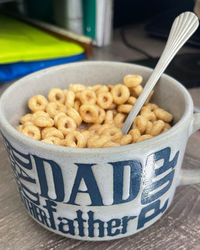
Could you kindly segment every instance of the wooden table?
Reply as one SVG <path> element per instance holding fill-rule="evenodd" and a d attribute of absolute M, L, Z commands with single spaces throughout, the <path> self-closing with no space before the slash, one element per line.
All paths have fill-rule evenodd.
<path fill-rule="evenodd" d="M 91 249 L 96 250 L 129 249 L 140 250 L 151 249 L 156 250 L 191 249 L 200 250 L 200 185 L 195 185 L 178 187 L 176 193 L 173 203 L 165 215 L 159 221 L 149 228 L 133 236 L 122 239 L 112 241 L 96 242 L 90 242 L 78 241 L 62 237 L 50 232 L 43 228 L 29 217 L 20 200 L 7 157 L 7 154 L 3 146 L 2 138 L 0 138 L 0 230 L 0 249 L 5 250 L 13 250 L 52 249 L 60 250 L 67 249 Z M 93 60 L 116 60 L 121 61 L 131 59 L 138 59 L 142 57 L 135 53 L 131 50 L 126 48 L 121 44 L 117 31 L 115 34 L 115 40 L 111 46 L 101 49 L 97 49 Z M 183 167 L 192 168 L 200 168 L 200 132 L 195 132 L 190 138 L 188 143 L 184 160 Z M 149 51 L 155 56 L 159 55 L 160 51 L 164 44 L 150 38 L 146 38 L 144 33 L 138 32 L 138 28 L 135 26 L 136 42 L 140 46 L 149 47 L 149 42 L 153 42 L 152 45 L 154 49 Z M 195 104 L 200 107 L 200 88 L 190 90 L 193 99 Z M 0 94 L 11 84 L 0 85 Z"/>

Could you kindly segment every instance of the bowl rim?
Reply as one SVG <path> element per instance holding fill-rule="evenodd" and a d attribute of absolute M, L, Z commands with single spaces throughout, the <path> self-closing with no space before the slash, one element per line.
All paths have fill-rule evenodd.
<path fill-rule="evenodd" d="M 186 106 L 184 113 L 181 119 L 171 128 L 167 131 L 159 135 L 148 140 L 132 144 L 121 146 L 105 148 L 77 148 L 67 147 L 49 144 L 39 141 L 33 139 L 26 136 L 21 133 L 9 123 L 4 114 L 3 108 L 3 104 L 5 100 L 9 97 L 10 92 L 14 91 L 15 88 L 17 88 L 26 81 L 33 78 L 38 78 L 42 75 L 48 74 L 50 72 L 56 72 L 67 67 L 75 66 L 88 65 L 88 66 L 96 64 L 97 65 L 101 65 L 103 64 L 108 66 L 115 65 L 127 65 L 145 70 L 151 72 L 152 68 L 135 64 L 127 63 L 123 62 L 107 61 L 86 61 L 82 62 L 70 63 L 57 66 L 50 67 L 33 73 L 18 80 L 9 87 L 3 93 L 0 98 L 0 127 L 4 131 L 10 136 L 15 138 L 16 141 L 20 142 L 20 144 L 24 143 L 30 147 L 33 147 L 43 151 L 64 153 L 77 154 L 93 154 L 107 154 L 128 151 L 144 149 L 150 145 L 156 144 L 162 141 L 166 140 L 166 138 L 175 134 L 180 127 L 185 125 L 192 121 L 188 118 L 190 118 L 193 111 L 193 102 L 191 97 L 189 93 L 184 86 L 175 79 L 168 75 L 163 73 L 162 78 L 170 80 L 171 84 L 175 86 L 180 90 L 184 97 Z"/>

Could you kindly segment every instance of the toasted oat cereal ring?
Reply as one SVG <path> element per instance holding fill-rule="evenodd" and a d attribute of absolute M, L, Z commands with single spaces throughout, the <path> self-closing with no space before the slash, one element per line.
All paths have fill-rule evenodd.
<path fill-rule="evenodd" d="M 64 137 L 63 133 L 59 130 L 54 127 L 50 127 L 52 128 L 44 128 L 41 133 L 42 135 L 42 139 L 44 139 L 50 137 L 57 137 L 61 139 L 65 138 Z"/>
<path fill-rule="evenodd" d="M 32 121 L 28 121 L 24 123 L 23 126 L 24 127 L 31 125 L 34 125 Z"/>
<path fill-rule="evenodd" d="M 152 126 L 153 128 L 153 123 L 150 121 L 148 121 L 146 127 L 145 134 L 151 134 Z"/>
<path fill-rule="evenodd" d="M 135 104 L 137 100 L 134 96 L 130 96 L 127 101 L 128 104 L 134 105 Z"/>
<path fill-rule="evenodd" d="M 96 85 L 87 87 L 89 88 L 87 89 L 90 89 L 96 92 L 102 85 L 98 84 Z"/>
<path fill-rule="evenodd" d="M 52 137 L 48 137 L 42 140 L 42 142 L 44 142 L 50 144 L 58 145 L 62 145 L 62 140 L 61 139 L 57 137 L 51 136 Z"/>
<path fill-rule="evenodd" d="M 152 135 L 146 134 L 141 136 L 137 139 L 136 143 L 137 142 L 141 142 L 148 139 L 152 138 Z"/>
<path fill-rule="evenodd" d="M 160 134 L 163 130 L 165 126 L 165 124 L 162 120 L 158 120 L 154 122 L 152 127 L 150 135 L 151 134 L 152 136 L 156 136 Z"/>
<path fill-rule="evenodd" d="M 27 114 L 20 118 L 20 123 L 23 124 L 27 122 L 31 122 L 32 118 L 33 115 L 30 113 Z"/>
<path fill-rule="evenodd" d="M 132 88 L 132 90 L 133 92 L 136 97 L 139 97 L 143 90 L 143 87 L 140 85 L 136 86 L 138 87 Z"/>
<path fill-rule="evenodd" d="M 58 102 L 62 104 L 64 104 L 65 100 L 65 95 L 63 91 L 64 90 L 62 90 L 58 88 L 52 88 L 49 93 L 48 96 L 49 101 L 52 102 Z"/>
<path fill-rule="evenodd" d="M 151 110 L 151 111 L 155 111 L 158 107 L 158 105 L 151 103 L 147 103 L 149 104 L 145 105 L 145 108 L 147 108 Z"/>
<path fill-rule="evenodd" d="M 33 121 L 33 124 L 37 126 L 42 128 L 43 127 L 52 127 L 54 124 L 54 120 L 49 117 L 47 117 L 43 115 L 41 115 L 37 116 Z"/>
<path fill-rule="evenodd" d="M 87 90 L 82 91 L 79 98 L 82 104 L 95 104 L 96 102 L 96 95 L 94 91 L 89 89 L 85 89 Z"/>
<path fill-rule="evenodd" d="M 59 113 L 54 116 L 54 123 L 57 128 L 57 124 L 60 117 L 66 117 L 66 113 L 62 112 Z"/>
<path fill-rule="evenodd" d="M 70 105 L 72 108 L 74 106 L 75 98 L 75 93 L 73 91 L 69 90 L 64 90 L 63 93 L 64 91 L 65 99 L 65 105 Z"/>
<path fill-rule="evenodd" d="M 123 124 L 125 120 L 126 116 L 125 114 L 121 113 L 117 113 L 114 118 L 114 125 L 115 123 L 116 127 L 121 128 L 123 127 Z"/>
<path fill-rule="evenodd" d="M 81 116 L 79 114 L 76 110 L 77 109 L 75 109 L 71 107 L 67 107 L 66 114 L 70 117 L 76 122 L 77 126 L 79 126 L 81 124 L 82 120 Z"/>
<path fill-rule="evenodd" d="M 93 134 L 98 134 L 98 130 L 103 126 L 99 124 L 95 124 L 91 126 L 90 126 L 88 130 Z"/>
<path fill-rule="evenodd" d="M 108 147 L 113 147 L 120 146 L 120 144 L 112 141 L 109 141 L 107 142 L 102 146 L 103 148 Z"/>
<path fill-rule="evenodd" d="M 76 93 L 77 92 L 78 92 L 82 91 L 86 89 L 86 86 L 82 85 L 84 84 L 80 84 L 76 83 L 78 84 L 70 84 L 69 89 L 70 90 Z"/>
<path fill-rule="evenodd" d="M 132 137 L 133 142 L 135 143 L 137 140 L 141 135 L 141 134 L 138 128 L 134 128 L 130 130 L 129 133 Z"/>
<path fill-rule="evenodd" d="M 149 110 L 150 109 L 143 107 L 146 109 L 144 109 L 140 112 L 141 116 L 145 117 L 146 119 L 153 122 L 157 119 L 155 114 L 153 114 L 155 113 Z"/>
<path fill-rule="evenodd" d="M 110 140 L 111 139 L 107 136 L 103 136 L 96 135 L 89 137 L 87 143 L 87 147 L 90 148 L 99 148 L 103 147 L 104 144 Z"/>
<path fill-rule="evenodd" d="M 96 123 L 98 120 L 99 109 L 98 108 L 96 105 L 87 104 L 83 104 L 83 106 L 82 104 L 79 110 L 80 114 L 80 115 L 83 121 L 87 123 Z"/>
<path fill-rule="evenodd" d="M 134 125 L 136 125 L 136 126 L 140 131 L 141 135 L 142 134 L 145 132 L 148 120 L 144 117 L 140 115 L 136 117 L 134 121 Z"/>
<path fill-rule="evenodd" d="M 132 109 L 132 105 L 128 104 L 122 104 L 120 105 L 119 105 L 117 110 L 119 111 L 117 112 L 126 113 L 130 113 L 131 109 Z"/>
<path fill-rule="evenodd" d="M 141 84 L 143 79 L 141 75 L 133 74 L 132 75 L 130 74 L 128 75 L 126 75 L 123 80 L 124 84 L 129 88 L 133 88 L 132 87 L 134 88 Z"/>
<path fill-rule="evenodd" d="M 40 140 L 41 138 L 41 136 L 40 129 L 34 125 L 28 125 L 30 126 L 25 126 L 22 131 L 23 134 L 32 138 L 36 140 Z"/>
<path fill-rule="evenodd" d="M 111 93 L 109 92 L 100 92 L 97 96 L 97 103 L 101 108 L 105 109 L 109 109 L 113 101 L 113 98 Z"/>
<path fill-rule="evenodd" d="M 74 110 L 75 108 L 78 112 L 79 110 L 79 109 L 81 105 L 81 104 L 80 100 L 75 100 L 74 105 Z"/>
<path fill-rule="evenodd" d="M 98 134 L 101 135 L 103 130 L 110 128 L 114 127 L 113 126 L 112 124 L 105 124 L 101 125 L 101 126 L 98 130 Z"/>
<path fill-rule="evenodd" d="M 106 114 L 105 110 L 97 106 L 98 110 L 98 117 L 96 123 L 101 123 L 99 124 L 103 123 L 104 119 L 105 121 L 105 116 Z"/>
<path fill-rule="evenodd" d="M 42 95 L 38 95 L 31 97 L 28 102 L 28 106 L 30 109 L 30 110 L 34 112 L 39 111 L 44 111 L 48 103 L 47 99 Z"/>
<path fill-rule="evenodd" d="M 108 86 L 103 85 L 102 87 L 102 85 L 95 91 L 97 96 L 98 94 L 99 96 L 99 94 L 104 92 L 108 92 L 109 90 Z"/>
<path fill-rule="evenodd" d="M 120 140 L 120 145 L 125 145 L 130 144 L 133 140 L 131 134 L 129 134 L 122 136 L 122 138 Z"/>
<path fill-rule="evenodd" d="M 48 104 L 46 108 L 46 110 L 50 117 L 53 118 L 55 117 L 55 115 L 61 112 L 64 112 L 65 114 L 66 110 L 66 106 L 65 106 L 62 104 L 58 102 L 52 102 L 48 103 Z"/>
<path fill-rule="evenodd" d="M 118 104 L 122 104 L 126 102 L 128 99 L 130 95 L 130 91 L 129 91 L 128 87 L 125 86 L 121 84 L 116 84 L 118 85 L 115 85 L 111 91 L 111 95 L 112 93 L 114 103 Z"/>
<path fill-rule="evenodd" d="M 154 92 L 154 91 L 153 89 L 147 98 L 144 104 L 145 105 L 147 105 L 149 102 Z"/>
<path fill-rule="evenodd" d="M 77 126 L 76 123 L 71 117 L 68 116 L 64 117 L 65 116 L 61 117 L 58 120 L 57 125 L 59 130 L 65 135 L 67 135 L 70 131 L 71 130 L 75 130 Z"/>
<path fill-rule="evenodd" d="M 154 112 L 156 116 L 159 120 L 163 120 L 165 122 L 171 122 L 173 118 L 172 114 L 171 114 L 163 109 L 159 108 L 157 108 Z"/>
<path fill-rule="evenodd" d="M 113 127 L 111 128 L 106 128 L 100 133 L 98 134 L 100 135 L 104 135 L 110 137 L 112 141 L 115 141 L 121 138 L 122 138 L 123 134 L 122 136 L 122 132 L 119 128 Z"/>
<path fill-rule="evenodd" d="M 36 119 L 37 117 L 42 115 L 43 116 L 47 117 L 48 119 L 50 117 L 48 113 L 44 111 L 37 111 L 33 113 L 32 116 L 32 120 Z"/>
<path fill-rule="evenodd" d="M 86 145 L 87 141 L 83 134 L 82 134 L 78 131 L 72 131 L 72 132 L 68 134 L 63 142 L 64 146 L 73 147 L 84 148 Z"/>
<path fill-rule="evenodd" d="M 85 131 L 80 131 L 83 136 L 84 136 L 86 140 L 86 142 L 91 135 L 91 132 L 87 130 L 83 130 Z M 98 123 L 98 125 L 99 125 L 99 124 Z"/>
<path fill-rule="evenodd" d="M 108 124 L 106 123 L 110 124 L 113 124 L 114 122 L 114 115 L 112 110 L 107 110 L 105 116 L 104 124 Z"/>

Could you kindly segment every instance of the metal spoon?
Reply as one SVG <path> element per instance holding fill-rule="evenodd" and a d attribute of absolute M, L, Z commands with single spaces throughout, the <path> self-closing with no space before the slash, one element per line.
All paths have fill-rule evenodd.
<path fill-rule="evenodd" d="M 191 36 L 199 26 L 199 22 L 198 18 L 194 13 L 190 12 L 185 12 L 176 17 L 173 23 L 170 32 L 166 45 L 162 54 L 156 66 L 146 84 L 141 94 L 132 108 L 127 118 L 126 119 L 122 129 L 122 134 L 127 134 L 135 118 L 144 104 L 147 98 L 154 87 L 158 81 L 160 77 L 174 57 L 177 52 Z"/>

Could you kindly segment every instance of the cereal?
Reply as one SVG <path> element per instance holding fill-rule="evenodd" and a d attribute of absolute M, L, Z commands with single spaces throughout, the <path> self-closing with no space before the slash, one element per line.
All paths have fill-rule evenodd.
<path fill-rule="evenodd" d="M 25 126 L 22 130 L 22 134 L 23 134 L 32 138 L 36 140 L 40 140 L 41 139 L 41 135 L 40 130 L 39 128 L 33 125 L 27 125 L 29 126 Z"/>
<path fill-rule="evenodd" d="M 118 104 L 122 104 L 125 103 L 128 99 L 130 95 L 130 91 L 129 91 L 128 87 L 125 87 L 127 86 L 120 84 L 115 85 L 112 89 L 111 92 L 111 95 L 112 93 L 114 103 Z"/>
<path fill-rule="evenodd" d="M 75 122 L 71 117 L 67 116 L 63 117 L 65 116 L 63 116 L 59 118 L 57 124 L 58 130 L 59 130 L 65 135 L 67 135 L 69 131 L 74 130 L 75 130 L 77 126 Z"/>
<path fill-rule="evenodd" d="M 69 89 L 70 90 L 76 93 L 77 92 L 85 90 L 86 87 L 82 84 L 77 84 L 79 83 L 75 84 L 70 84 Z"/>
<path fill-rule="evenodd" d="M 20 123 L 23 124 L 27 122 L 32 120 L 32 118 L 33 114 L 29 113 L 27 114 L 22 117 L 21 116 Z"/>
<path fill-rule="evenodd" d="M 113 124 L 114 122 L 113 118 L 114 116 L 113 111 L 111 110 L 107 110 L 109 111 L 106 111 L 104 123 Z"/>
<path fill-rule="evenodd" d="M 110 92 L 100 92 L 97 96 L 97 103 L 101 108 L 105 109 L 109 109 L 113 101 L 113 98 Z"/>
<path fill-rule="evenodd" d="M 46 128 L 42 130 L 42 139 L 44 139 L 50 137 L 57 137 L 61 139 L 64 139 L 64 136 L 62 132 L 54 127 L 50 128 Z"/>
<path fill-rule="evenodd" d="M 162 131 L 164 129 L 165 125 L 164 121 L 160 120 L 158 120 L 154 122 L 150 133 L 153 137 L 154 136 L 159 135 Z"/>
<path fill-rule="evenodd" d="M 65 95 L 63 91 L 61 89 L 57 88 L 53 88 L 53 90 L 52 88 L 48 95 L 48 98 L 50 102 L 58 102 L 62 104 L 64 104 L 65 100 Z"/>
<path fill-rule="evenodd" d="M 81 124 L 82 120 L 81 116 L 79 114 L 76 110 L 76 109 L 73 108 L 69 106 L 68 108 L 67 106 L 66 114 L 70 117 L 76 122 L 77 126 L 79 126 Z"/>
<path fill-rule="evenodd" d="M 86 142 L 87 142 L 85 137 L 84 136 L 84 135 L 77 131 L 73 131 L 67 135 L 65 140 L 63 140 L 63 145 L 70 147 L 75 147 L 84 148 L 86 146 Z"/>
<path fill-rule="evenodd" d="M 37 117 L 33 120 L 33 124 L 37 126 L 42 128 L 43 127 L 52 127 L 54 124 L 54 120 L 49 117 L 48 118 L 43 115 L 41 115 Z"/>
<path fill-rule="evenodd" d="M 139 96 L 141 93 L 143 89 L 144 88 L 140 85 L 138 85 L 138 86 L 132 89 L 135 96 L 138 97 L 139 97 Z"/>
<path fill-rule="evenodd" d="M 152 138 L 152 135 L 144 134 L 146 135 L 143 135 L 136 140 L 136 142 L 141 142 L 148 139 Z"/>
<path fill-rule="evenodd" d="M 28 105 L 29 109 L 33 112 L 40 111 L 44 111 L 48 103 L 47 99 L 42 95 L 36 95 L 29 99 Z"/>
<path fill-rule="evenodd" d="M 130 96 L 127 101 L 128 103 L 129 104 L 134 105 L 136 103 L 137 99 L 135 97 L 131 96 Z"/>
<path fill-rule="evenodd" d="M 128 104 L 122 104 L 118 106 L 118 112 L 125 113 L 129 113 L 131 111 L 132 107 L 132 105 Z"/>
<path fill-rule="evenodd" d="M 114 118 L 114 123 L 116 127 L 121 128 L 123 127 L 123 124 L 125 120 L 126 116 L 126 115 L 121 113 L 117 113 L 115 117 Z"/>
<path fill-rule="evenodd" d="M 42 140 L 42 142 L 48 143 L 48 144 L 63 145 L 62 142 L 62 140 L 61 139 L 57 137 L 51 136 L 52 137 L 48 137 Z"/>
<path fill-rule="evenodd" d="M 65 105 L 69 105 L 69 106 L 73 107 L 75 103 L 75 93 L 73 91 L 69 90 L 65 90 L 63 91 L 65 95 Z"/>
<path fill-rule="evenodd" d="M 80 94 L 79 98 L 82 104 L 95 104 L 96 102 L 96 95 L 94 91 L 89 89 L 85 89 L 87 90 L 82 91 Z"/>
<path fill-rule="evenodd" d="M 127 135 L 123 135 L 121 129 L 127 116 L 130 112 L 137 99 L 143 90 L 142 83 L 142 76 L 135 74 L 129 74 L 124 77 L 123 84 L 111 85 L 102 85 L 98 84 L 93 86 L 86 86 L 82 84 L 70 84 L 68 89 L 53 88 L 50 90 L 47 98 L 42 95 L 35 95 L 29 99 L 28 106 L 31 111 L 20 118 L 20 123 L 17 127 L 18 131 L 34 139 L 50 144 L 58 145 L 66 147 L 83 148 L 100 148 L 121 146 L 133 143 L 141 142 L 163 133 L 171 128 L 171 122 L 173 118 L 172 114 L 161 108 L 156 104 L 149 102 L 154 92 L 151 92 L 140 112 L 135 119 L 131 129 Z"/>
<path fill-rule="evenodd" d="M 134 128 L 130 130 L 129 133 L 132 137 L 134 143 L 137 142 L 138 139 L 141 135 L 140 130 L 138 128 Z"/>
<path fill-rule="evenodd" d="M 171 122 L 173 117 L 172 116 L 171 114 L 163 109 L 159 108 L 157 108 L 154 112 L 157 118 L 158 119 L 163 120 L 165 122 Z"/>
<path fill-rule="evenodd" d="M 124 84 L 129 88 L 133 87 L 134 88 L 141 84 L 143 79 L 141 75 L 126 75 L 123 80 Z"/>
<path fill-rule="evenodd" d="M 148 120 L 144 117 L 140 115 L 136 117 L 134 121 L 134 122 L 133 126 L 134 124 L 139 130 L 142 135 L 144 132 L 145 132 Z"/>
<path fill-rule="evenodd" d="M 104 135 L 111 138 L 112 141 L 115 141 L 121 138 L 122 136 L 122 132 L 119 128 L 114 127 L 110 128 L 106 128 L 97 134 L 102 135 Z"/>
<path fill-rule="evenodd" d="M 85 105 L 81 105 L 80 110 L 79 109 L 81 117 L 84 122 L 89 123 L 96 123 L 96 122 L 98 119 L 99 110 L 98 110 L 97 106 L 89 104 L 83 104 Z"/>
<path fill-rule="evenodd" d="M 48 104 L 46 108 L 47 113 L 48 113 L 51 118 L 54 118 L 56 114 L 61 113 L 59 112 L 64 112 L 65 114 L 66 110 L 66 106 L 63 105 L 63 104 L 56 102 L 52 102 L 48 103 Z"/>
<path fill-rule="evenodd" d="M 98 117 L 96 123 L 100 123 L 100 124 L 104 121 L 106 113 L 105 110 L 97 106 L 98 110 Z"/>
<path fill-rule="evenodd" d="M 95 136 L 90 136 L 92 137 L 88 138 L 87 144 L 88 148 L 96 148 L 103 147 L 103 145 L 107 143 L 107 142 L 111 140 L 110 139 L 109 137 L 104 135 L 101 136 L 97 135 L 93 135 Z"/>
<path fill-rule="evenodd" d="M 106 142 L 102 147 L 104 148 L 107 147 L 113 147 L 120 146 L 120 144 L 115 142 L 110 141 Z"/>
<path fill-rule="evenodd" d="M 132 136 L 130 134 L 126 134 L 128 135 L 124 135 L 119 141 L 121 146 L 122 145 L 126 145 L 132 142 Z"/>
<path fill-rule="evenodd" d="M 79 110 L 79 109 L 81 105 L 81 104 L 80 100 L 75 100 L 74 105 L 74 110 L 75 108 L 78 112 Z"/>

